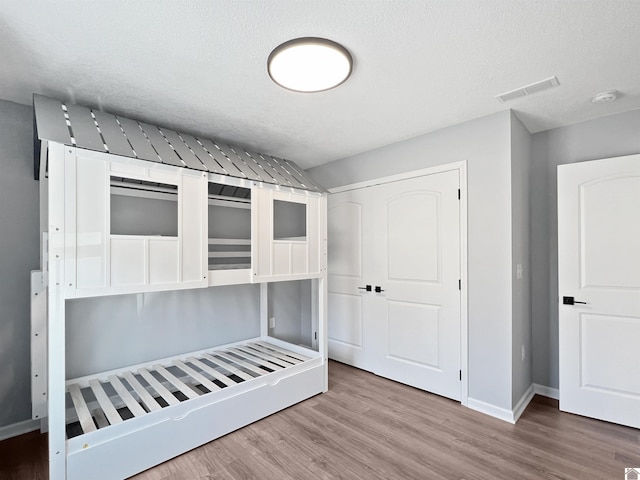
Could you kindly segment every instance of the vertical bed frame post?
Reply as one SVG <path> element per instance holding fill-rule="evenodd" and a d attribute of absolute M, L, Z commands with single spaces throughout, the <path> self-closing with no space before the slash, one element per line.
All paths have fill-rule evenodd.
<path fill-rule="evenodd" d="M 264 340 L 269 334 L 269 321 L 268 298 L 268 283 L 260 283 L 260 335 Z"/>
<path fill-rule="evenodd" d="M 49 234 L 49 284 L 47 329 L 48 333 L 48 382 L 49 476 L 50 480 L 60 480 L 66 478 L 66 438 L 65 415 L 65 302 L 64 294 L 65 236 L 64 196 L 65 190 L 65 145 L 49 143 L 49 170 L 48 226 Z"/>
<path fill-rule="evenodd" d="M 328 253 L 327 249 L 328 241 L 327 206 L 327 195 L 323 195 L 321 200 L 320 217 L 321 246 L 320 251 L 320 268 L 322 273 L 321 277 L 317 280 L 317 285 L 318 299 L 317 303 L 318 309 L 318 351 L 323 357 L 325 364 L 325 368 L 324 379 L 325 383 L 323 393 L 329 390 L 328 381 L 328 313 L 328 273 L 327 269 Z"/>

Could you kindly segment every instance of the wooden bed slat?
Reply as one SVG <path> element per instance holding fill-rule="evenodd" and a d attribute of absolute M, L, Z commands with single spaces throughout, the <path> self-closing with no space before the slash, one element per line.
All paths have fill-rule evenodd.
<path fill-rule="evenodd" d="M 255 343 L 269 349 L 277 351 L 286 355 L 294 358 L 303 362 L 311 359 L 310 358 L 294 352 L 292 352 L 276 346 L 267 342 L 261 341 L 254 342 Z"/>
<path fill-rule="evenodd" d="M 224 252 L 208 252 L 208 258 L 240 258 L 251 257 L 251 251 L 226 251 Z"/>
<path fill-rule="evenodd" d="M 280 365 L 283 369 L 293 364 L 293 362 L 289 362 L 281 359 L 267 352 L 245 345 L 243 345 L 243 351 L 247 352 L 264 359 L 264 360 Z"/>
<path fill-rule="evenodd" d="M 248 345 L 248 346 L 261 352 L 267 355 L 280 360 L 288 362 L 290 364 L 297 364 L 302 363 L 302 361 L 284 354 L 283 353 L 266 348 L 256 343 L 252 343 Z"/>
<path fill-rule="evenodd" d="M 98 409 L 93 410 L 92 413 L 96 423 L 97 423 L 98 429 L 107 427 L 110 425 L 109 424 L 102 410 L 97 408 Z"/>
<path fill-rule="evenodd" d="M 285 367 L 277 363 L 274 363 L 262 356 L 258 355 L 258 352 L 253 352 L 242 347 L 243 346 L 239 346 L 230 350 L 237 354 L 242 354 L 244 358 L 246 358 L 261 365 L 271 369 L 272 370 L 281 370 L 285 368 Z"/>
<path fill-rule="evenodd" d="M 251 239 L 228 239 L 208 238 L 208 245 L 251 245 Z"/>
<path fill-rule="evenodd" d="M 248 263 L 243 263 L 241 264 L 209 264 L 209 270 L 231 270 L 246 269 L 250 269 L 252 264 Z"/>
<path fill-rule="evenodd" d="M 237 376 L 244 380 L 250 380 L 256 377 L 251 376 L 240 370 L 234 366 L 226 362 L 217 359 L 211 355 L 205 355 L 205 358 L 211 363 L 217 367 L 229 372 L 232 374 Z M 217 375 L 222 375 L 216 369 L 197 359 L 193 359 L 209 369 Z"/>
<path fill-rule="evenodd" d="M 138 373 L 148 382 L 151 387 L 155 389 L 158 394 L 170 405 L 176 405 L 180 403 L 178 399 L 166 388 L 147 370 L 142 368 L 138 370 Z"/>
<path fill-rule="evenodd" d="M 135 377 L 131 372 L 124 372 L 123 375 L 127 381 L 138 395 L 149 411 L 156 411 L 162 408 L 158 403 L 149 393 Z"/>
<path fill-rule="evenodd" d="M 233 362 L 233 364 L 239 365 L 261 376 L 267 373 L 265 370 L 261 369 L 257 366 L 243 360 L 245 358 L 239 359 L 233 356 L 229 356 L 222 352 L 216 350 L 215 355 L 229 362 Z M 209 358 L 209 355 L 203 355 L 207 358 Z"/>
<path fill-rule="evenodd" d="M 197 393 L 186 384 L 172 374 L 161 365 L 155 365 L 153 368 L 172 384 L 181 392 L 186 396 L 191 399 L 200 397 Z"/>
<path fill-rule="evenodd" d="M 191 357 L 186 360 L 196 366 L 227 386 L 234 385 L 238 382 L 219 372 L 214 368 L 205 363 L 201 360 L 195 357 Z"/>
<path fill-rule="evenodd" d="M 187 365 L 181 361 L 177 360 L 172 362 L 183 371 L 191 377 L 196 380 L 202 385 L 210 391 L 212 392 L 222 389 L 220 387 L 200 373 L 195 370 Z M 223 384 L 227 385 L 224 381 Z"/>
<path fill-rule="evenodd" d="M 89 381 L 89 383 L 92 390 L 97 400 L 111 425 L 121 423 L 123 421 L 121 417 L 115 408 L 106 394 L 101 384 L 98 380 L 94 379 Z"/>
<path fill-rule="evenodd" d="M 84 433 L 88 433 L 96 430 L 96 427 L 93 421 L 91 413 L 89 411 L 86 403 L 78 385 L 74 384 L 69 387 L 69 392 L 75 409 L 81 426 Z"/>
<path fill-rule="evenodd" d="M 142 416 L 146 414 L 146 412 L 134 398 L 118 377 L 115 375 L 108 376 L 109 381 L 126 405 L 133 415 L 137 417 Z"/>

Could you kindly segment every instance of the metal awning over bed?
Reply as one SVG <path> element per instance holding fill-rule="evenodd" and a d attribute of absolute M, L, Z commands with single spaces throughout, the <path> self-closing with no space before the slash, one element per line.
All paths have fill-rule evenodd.
<path fill-rule="evenodd" d="M 35 139 L 56 142 L 62 144 L 139 159 L 284 186 L 322 192 L 327 191 L 314 182 L 294 162 L 264 154 L 252 152 L 245 149 L 133 120 L 116 115 L 61 101 L 41 95 L 34 95 Z M 40 166 L 39 143 L 37 140 L 34 174 L 38 180 Z"/>

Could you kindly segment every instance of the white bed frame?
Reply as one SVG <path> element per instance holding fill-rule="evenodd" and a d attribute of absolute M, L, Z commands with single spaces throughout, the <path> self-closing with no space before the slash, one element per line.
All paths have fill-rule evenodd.
<path fill-rule="evenodd" d="M 41 147 L 42 271 L 32 273 L 32 388 L 33 414 L 49 432 L 50 480 L 111 480 L 129 477 L 268 415 L 327 390 L 326 271 L 326 195 L 320 193 L 126 157 L 43 140 Z M 65 375 L 65 304 L 69 299 L 131 293 L 139 293 L 251 283 L 260 283 L 260 336 L 224 346 L 211 339 L 212 348 L 71 379 Z M 109 194 L 120 187 L 112 182 L 113 177 L 175 185 L 178 193 L 178 237 L 112 236 L 109 229 Z M 268 282 L 311 279 L 312 286 L 314 338 L 310 349 L 268 336 Z M 207 194 L 210 183 L 249 189 L 251 200 L 232 200 L 251 212 L 251 238 L 207 238 L 208 205 L 224 205 L 230 199 Z M 306 238 L 274 238 L 274 202 L 278 200 L 306 205 Z M 240 259 L 225 266 L 215 263 L 219 258 Z"/>

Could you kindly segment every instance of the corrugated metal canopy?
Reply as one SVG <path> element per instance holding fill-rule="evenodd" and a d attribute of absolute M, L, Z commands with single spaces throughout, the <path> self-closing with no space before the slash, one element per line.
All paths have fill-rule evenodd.
<path fill-rule="evenodd" d="M 92 150 L 176 166 L 215 173 L 267 183 L 320 192 L 327 191 L 311 180 L 294 162 L 268 155 L 251 152 L 241 148 L 133 120 L 81 106 L 67 103 L 41 95 L 34 95 L 33 99 L 35 118 L 35 135 L 38 140 L 45 140 Z M 35 164 L 36 179 L 39 171 L 40 155 L 36 147 Z"/>

